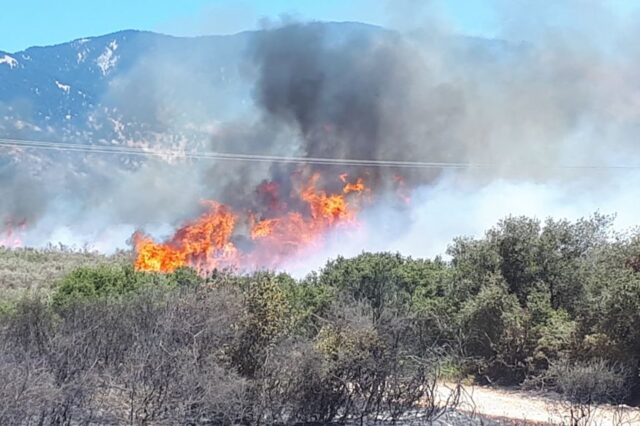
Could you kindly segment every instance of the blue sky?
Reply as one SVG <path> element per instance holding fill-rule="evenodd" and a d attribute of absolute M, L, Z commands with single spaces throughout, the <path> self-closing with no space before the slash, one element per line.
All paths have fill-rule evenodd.
<path fill-rule="evenodd" d="M 0 16 L 0 50 L 14 52 L 36 45 L 47 45 L 64 42 L 87 36 L 94 36 L 125 29 L 135 29 L 156 31 L 180 35 L 226 34 L 259 27 L 262 18 L 275 19 L 284 14 L 304 19 L 343 21 L 358 21 L 387 26 L 393 25 L 394 17 L 400 16 L 410 3 L 419 4 L 419 0 L 172 0 L 4 0 Z M 443 0 L 438 7 L 452 17 L 456 25 L 471 33 L 490 32 L 491 18 L 486 0 Z"/>
<path fill-rule="evenodd" d="M 275 19 L 284 14 L 304 19 L 331 21 L 360 21 L 390 27 L 415 24 L 419 25 L 425 14 L 438 15 L 446 25 L 461 33 L 491 37 L 497 35 L 506 17 L 495 12 L 499 6 L 526 17 L 530 8 L 541 23 L 548 21 L 551 8 L 546 6 L 572 5 L 575 10 L 595 4 L 597 0 L 349 0 L 0 0 L 3 4 L 0 16 L 0 50 L 14 52 L 36 45 L 47 45 L 64 42 L 83 37 L 100 35 L 124 29 L 135 29 L 155 31 L 179 35 L 228 34 L 259 27 L 262 18 Z M 638 6 L 638 0 L 600 0 L 602 4 L 622 16 Z M 418 13 L 416 5 L 430 4 L 431 8 Z M 532 18 L 532 22 L 537 26 L 537 20 Z"/>

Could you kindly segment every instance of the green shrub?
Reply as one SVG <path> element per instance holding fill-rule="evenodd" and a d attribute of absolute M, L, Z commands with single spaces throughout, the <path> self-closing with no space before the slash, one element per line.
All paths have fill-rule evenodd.
<path fill-rule="evenodd" d="M 62 405 L 90 413 L 107 412 L 92 404 L 109 401 L 91 400 L 99 375 L 106 374 L 123 401 L 128 397 L 137 420 L 195 424 L 206 419 L 223 424 L 257 424 L 341 420 L 342 415 L 373 419 L 382 414 L 391 416 L 414 409 L 416 400 L 431 406 L 429 418 L 438 413 L 437 400 L 427 394 L 436 379 L 470 377 L 511 384 L 551 385 L 572 401 L 571 409 L 584 420 L 589 405 L 638 398 L 640 358 L 640 233 L 612 236 L 607 218 L 596 216 L 576 222 L 507 218 L 480 239 L 457 239 L 448 251 L 452 261 L 414 259 L 391 253 L 364 253 L 352 259 L 339 258 L 302 280 L 266 271 L 245 275 L 219 270 L 205 279 L 187 267 L 168 274 L 137 272 L 128 264 L 88 255 L 33 251 L 0 252 L 0 266 L 6 265 L 5 278 L 18 276 L 23 265 L 44 262 L 37 277 L 60 276 L 52 294 L 23 291 L 0 299 L 0 366 L 13 376 L 35 370 L 32 386 L 37 395 L 48 395 L 50 386 L 58 390 L 59 400 L 70 398 Z M 47 408 L 32 415 L 61 423 L 58 411 Z M 44 274 L 49 266 L 57 268 L 54 275 Z"/>
<path fill-rule="evenodd" d="M 41 290 L 48 291 L 63 277 L 72 271 L 82 266 L 112 265 L 116 264 L 121 265 L 132 263 L 131 253 L 119 252 L 110 256 L 84 250 L 73 250 L 61 245 L 39 249 L 29 248 L 11 249 L 0 247 L 0 299 L 7 296 L 19 296 L 25 290 Z"/>
<path fill-rule="evenodd" d="M 238 336 L 231 349 L 232 362 L 241 374 L 246 377 L 253 377 L 259 367 L 263 362 L 268 349 L 277 338 L 287 333 L 292 329 L 294 321 L 290 304 L 286 294 L 285 288 L 291 278 L 286 275 L 277 275 L 270 273 L 257 273 L 237 281 L 241 287 L 244 299 L 242 319 L 238 325 Z"/>
<path fill-rule="evenodd" d="M 62 279 L 52 295 L 52 301 L 55 306 L 62 306 L 78 300 L 105 297 L 115 297 L 138 291 L 146 287 L 164 287 L 168 288 L 183 287 L 191 287 L 199 285 L 204 281 L 191 269 L 185 268 L 179 269 L 170 274 L 161 274 L 136 271 L 131 265 L 101 265 L 92 267 L 81 267 L 74 270 Z"/>
<path fill-rule="evenodd" d="M 448 271 L 447 265 L 438 258 L 434 261 L 426 260 L 417 260 L 397 254 L 387 253 L 364 253 L 354 258 L 347 259 L 340 257 L 334 261 L 330 261 L 322 270 L 318 278 L 319 282 L 324 285 L 336 289 L 342 298 L 346 298 L 367 303 L 373 310 L 374 320 L 379 320 L 386 310 L 398 314 L 402 314 L 412 310 L 415 303 L 420 303 L 427 299 L 444 295 Z"/>

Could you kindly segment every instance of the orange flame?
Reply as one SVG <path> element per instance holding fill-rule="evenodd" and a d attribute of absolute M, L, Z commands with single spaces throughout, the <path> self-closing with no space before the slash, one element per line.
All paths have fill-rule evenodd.
<path fill-rule="evenodd" d="M 346 184 L 343 189 L 343 193 L 347 194 L 352 192 L 356 192 L 360 193 L 366 190 L 363 178 L 357 178 L 356 183 L 350 183 L 347 181 L 348 175 L 343 173 L 340 177 L 341 181 Z"/>
<path fill-rule="evenodd" d="M 339 177 L 344 183 L 341 193 L 331 194 L 319 189 L 320 175 L 314 173 L 291 198 L 304 207 L 299 211 L 286 211 L 287 204 L 280 201 L 278 195 L 279 189 L 276 183 L 263 183 L 258 189 L 259 194 L 265 194 L 269 217 L 257 219 L 257 213 L 249 211 L 243 218 L 226 206 L 212 201 L 205 202 L 208 208 L 205 214 L 181 227 L 170 240 L 161 244 L 139 232 L 132 237 L 137 256 L 134 267 L 143 271 L 171 272 L 182 266 L 193 267 L 205 274 L 217 268 L 229 267 L 242 269 L 273 268 L 302 254 L 306 250 L 319 247 L 323 242 L 324 235 L 333 228 L 357 226 L 358 197 L 367 190 L 362 179 L 357 179 L 355 183 L 348 182 L 346 174 Z M 246 239 L 250 246 L 242 251 L 237 247 L 236 241 Z M 248 229 L 248 235 L 242 236 L 243 229 Z"/>
<path fill-rule="evenodd" d="M 187 224 L 178 230 L 171 240 L 163 244 L 157 244 L 150 238 L 138 232 L 134 234 L 133 239 L 137 254 L 135 265 L 138 270 L 170 272 L 187 265 L 200 269 L 222 267 L 225 262 L 234 257 L 236 250 L 229 241 L 235 227 L 236 217 L 226 206 L 210 201 L 206 201 L 209 210 L 198 219 Z"/>

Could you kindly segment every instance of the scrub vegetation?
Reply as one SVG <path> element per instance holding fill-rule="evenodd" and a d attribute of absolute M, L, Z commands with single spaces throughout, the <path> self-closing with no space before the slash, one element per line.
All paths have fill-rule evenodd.
<path fill-rule="evenodd" d="M 558 392 L 571 408 L 572 424 L 587 424 L 593 406 L 608 403 L 634 403 L 640 394 L 640 233 L 617 234 L 611 230 L 611 218 L 598 215 L 574 222 L 511 217 L 500 222 L 480 239 L 460 238 L 451 243 L 446 258 L 415 259 L 392 253 L 364 253 L 352 259 L 338 258 L 300 281 L 282 273 L 217 271 L 204 278 L 189 268 L 165 275 L 135 271 L 126 254 L 108 257 L 73 252 L 22 250 L 0 252 L 3 291 L 12 296 L 3 297 L 0 323 L 0 424 L 267 424 L 288 424 L 386 420 L 409 418 L 434 419 L 457 407 L 459 395 L 455 390 L 446 401 L 439 396 L 438 383 L 474 382 L 521 386 Z"/>

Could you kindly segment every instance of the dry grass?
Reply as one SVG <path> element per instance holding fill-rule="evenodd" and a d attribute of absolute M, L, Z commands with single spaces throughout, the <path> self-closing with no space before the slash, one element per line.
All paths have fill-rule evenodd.
<path fill-rule="evenodd" d="M 80 266 L 88 266 L 102 264 L 112 264 L 116 262 L 131 262 L 131 253 L 121 252 L 108 256 L 94 252 L 73 250 L 63 246 L 52 246 L 42 249 L 27 248 L 11 249 L 0 247 L 0 300 L 6 300 L 14 298 L 27 291 L 49 291 L 61 277 Z"/>

